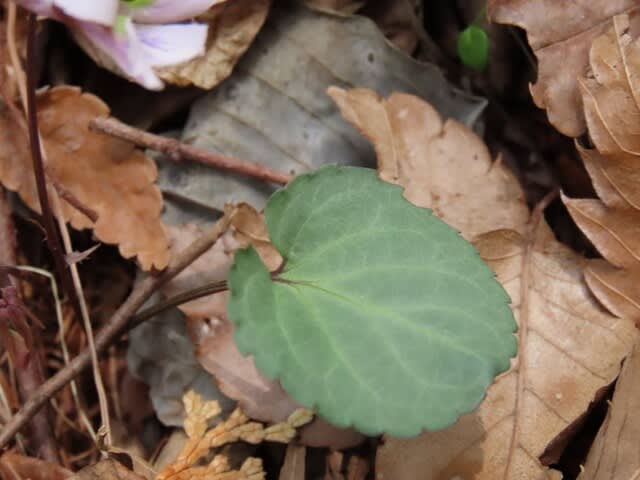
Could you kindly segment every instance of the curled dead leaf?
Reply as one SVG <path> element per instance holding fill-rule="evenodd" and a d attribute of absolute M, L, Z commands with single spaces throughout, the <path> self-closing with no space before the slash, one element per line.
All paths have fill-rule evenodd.
<path fill-rule="evenodd" d="M 640 436 L 640 419 L 637 414 L 640 409 L 640 345 L 636 343 L 635 347 L 625 362 L 617 381 L 614 395 L 604 422 L 591 448 L 579 480 L 613 480 L 622 479 L 635 480 L 640 477 L 640 456 L 637 443 Z"/>
<path fill-rule="evenodd" d="M 118 245 L 121 255 L 126 258 L 136 257 L 144 270 L 165 268 L 169 259 L 168 243 L 160 217 L 163 197 L 154 183 L 158 173 L 154 162 L 131 144 L 89 131 L 89 122 L 97 116 L 107 116 L 110 110 L 100 99 L 77 88 L 64 86 L 47 90 L 38 96 L 38 120 L 47 157 L 46 166 L 48 176 L 86 206 L 98 214 L 96 223 L 62 200 L 63 217 L 76 229 L 92 228 L 96 237 L 105 243 Z M 40 211 L 26 134 L 5 109 L 0 112 L 0 141 L 4 147 L 0 150 L 0 180 L 6 188 L 18 192 L 23 201 L 33 210 Z"/>
<path fill-rule="evenodd" d="M 249 47 L 267 18 L 271 2 L 270 0 L 227 0 L 215 6 L 201 18 L 209 24 L 209 31 L 204 55 L 179 65 L 158 69 L 159 77 L 170 83 L 181 86 L 193 85 L 205 89 L 210 89 L 221 82 L 231 74 L 233 68 L 240 58 Z"/>
<path fill-rule="evenodd" d="M 609 29 L 593 41 L 589 55 L 591 74 L 580 80 L 585 116 L 590 136 L 595 148 L 588 149 L 577 145 L 600 200 L 562 198 L 574 220 L 608 262 L 592 261 L 585 270 L 586 281 L 600 302 L 615 314 L 640 324 L 640 294 L 637 287 L 640 276 L 640 199 L 640 169 L 638 165 L 640 154 L 640 79 L 636 71 L 640 64 L 640 16 L 623 14 L 615 17 Z"/>
<path fill-rule="evenodd" d="M 537 82 L 531 86 L 531 92 L 536 105 L 547 110 L 549 121 L 563 134 L 576 138 L 585 131 L 585 121 L 582 109 L 582 99 L 578 86 L 578 78 L 586 75 L 589 64 L 589 52 L 593 41 L 610 27 L 612 17 L 618 14 L 636 12 L 639 8 L 635 0 L 611 0 L 596 2 L 592 0 L 579 0 L 567 3 L 550 0 L 488 0 L 487 5 L 488 16 L 495 22 L 515 25 L 526 30 L 529 43 L 538 59 L 538 75 Z"/>

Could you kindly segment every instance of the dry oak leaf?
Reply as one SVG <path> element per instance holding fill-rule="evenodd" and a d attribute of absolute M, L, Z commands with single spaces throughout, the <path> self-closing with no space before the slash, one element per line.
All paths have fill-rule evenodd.
<path fill-rule="evenodd" d="M 487 11 L 492 21 L 519 26 L 527 31 L 528 41 L 538 60 L 538 81 L 530 87 L 536 106 L 546 109 L 549 120 L 560 132 L 568 136 L 577 137 L 585 131 L 585 123 L 577 79 L 587 73 L 589 61 L 589 51 L 592 41 L 610 27 L 612 16 L 622 13 L 636 11 L 640 8 L 636 0 L 576 0 L 569 3 L 555 0 L 488 0 Z"/>
<path fill-rule="evenodd" d="M 462 124 L 452 119 L 444 121 L 433 107 L 413 95 L 394 93 L 386 99 L 380 99 L 373 91 L 366 89 L 344 90 L 330 86 L 328 93 L 338 105 L 344 117 L 372 142 L 376 151 L 380 179 L 403 186 L 405 198 L 416 205 L 432 209 L 438 217 L 461 232 L 468 241 L 477 235 L 494 229 L 507 228 L 523 231 L 529 215 L 522 190 L 513 176 L 499 160 L 492 162 L 489 151 L 480 138 Z"/>
<path fill-rule="evenodd" d="M 158 75 L 164 80 L 170 83 L 181 86 L 193 85 L 205 89 L 211 89 L 229 76 L 235 65 L 251 44 L 265 21 L 269 12 L 271 0 L 223 0 L 200 18 L 208 23 L 209 31 L 204 55 L 178 65 L 158 69 Z"/>
<path fill-rule="evenodd" d="M 637 413 L 640 409 L 640 344 L 636 343 L 632 352 L 625 362 L 617 381 L 614 395 L 606 418 L 591 448 L 579 480 L 637 480 L 640 476 L 640 450 L 637 445 L 640 437 L 640 418 Z"/>
<path fill-rule="evenodd" d="M 455 122 L 443 122 L 430 106 L 416 97 L 394 94 L 384 101 L 367 91 L 332 89 L 331 93 L 346 117 L 373 141 L 379 159 L 381 176 L 405 187 L 405 196 L 414 203 L 434 208 L 435 213 L 460 231 L 465 238 L 472 240 L 509 294 L 518 324 L 519 351 L 510 370 L 497 378 L 477 410 L 460 418 L 454 426 L 440 432 L 426 432 L 413 439 L 387 438 L 376 457 L 376 478 L 399 480 L 460 478 L 474 480 L 559 478 L 560 474 L 545 467 L 538 459 L 549 443 L 582 415 L 598 391 L 615 379 L 621 363 L 639 335 L 631 321 L 614 317 L 603 310 L 591 295 L 582 278 L 584 259 L 559 243 L 539 213 L 531 218 L 523 201 L 523 193 L 515 178 L 498 162 L 492 163 L 486 148 L 474 134 Z"/>
<path fill-rule="evenodd" d="M 590 54 L 592 75 L 581 80 L 584 109 L 590 136 L 595 148 L 589 149 L 577 146 L 600 200 L 562 198 L 575 221 L 609 263 L 598 259 L 590 262 L 585 271 L 586 281 L 599 300 L 614 314 L 640 324 L 640 293 L 637 287 L 640 276 L 640 82 L 637 71 L 640 66 L 640 16 L 619 15 L 614 18 L 612 28 L 594 41 Z"/>
<path fill-rule="evenodd" d="M 45 166 L 49 178 L 70 193 L 84 205 L 97 213 L 98 218 L 95 223 L 63 200 L 61 201 L 64 218 L 76 229 L 92 228 L 96 237 L 104 243 L 117 244 L 121 255 L 126 258 L 136 257 L 144 270 L 165 268 L 169 259 L 168 241 L 160 218 L 162 199 L 160 191 L 154 184 L 157 174 L 155 163 L 142 152 L 128 143 L 89 131 L 89 122 L 97 116 L 109 116 L 109 109 L 100 99 L 75 87 L 63 86 L 50 89 L 38 95 L 38 119 L 47 159 Z M 15 122 L 7 110 L 3 108 L 0 118 L 0 180 L 6 188 L 18 192 L 23 201 L 32 209 L 39 212 L 39 204 L 25 131 Z"/>

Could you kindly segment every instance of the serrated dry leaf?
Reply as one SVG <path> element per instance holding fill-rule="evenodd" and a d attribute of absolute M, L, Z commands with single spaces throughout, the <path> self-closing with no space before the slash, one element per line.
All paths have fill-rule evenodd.
<path fill-rule="evenodd" d="M 230 75 L 236 63 L 249 47 L 267 18 L 271 2 L 270 0 L 227 0 L 215 6 L 202 18 L 209 24 L 209 31 L 204 55 L 179 65 L 158 69 L 158 75 L 164 80 L 170 83 L 181 86 L 192 85 L 206 89 L 211 89 Z"/>
<path fill-rule="evenodd" d="M 474 133 L 455 120 L 443 120 L 432 106 L 412 95 L 395 93 L 385 99 L 380 99 L 373 91 L 365 89 L 344 90 L 332 86 L 328 93 L 338 105 L 343 115 L 373 143 L 376 151 L 380 176 L 384 181 L 404 186 L 406 199 L 419 206 L 430 208 L 443 220 L 458 230 L 469 240 L 480 234 L 494 229 L 509 228 L 522 231 L 529 215 L 522 190 L 511 173 L 498 161 L 492 162 L 487 146 Z"/>
<path fill-rule="evenodd" d="M 477 410 L 460 418 L 454 426 L 439 432 L 427 432 L 413 439 L 386 438 L 386 443 L 378 450 L 376 471 L 377 479 L 409 480 L 458 477 L 478 480 L 559 478 L 559 473 L 545 468 L 538 459 L 550 441 L 584 413 L 598 390 L 615 379 L 622 359 L 627 355 L 638 335 L 632 323 L 607 314 L 591 296 L 582 278 L 582 268 L 585 260 L 558 242 L 539 214 L 531 221 L 523 203 L 523 194 L 514 177 L 499 163 L 492 163 L 481 141 L 463 127 L 449 122 L 444 124 L 430 106 L 415 97 L 395 94 L 385 101 L 363 90 L 342 91 L 333 89 L 332 94 L 349 120 L 374 141 L 381 163 L 380 176 L 405 186 L 407 198 L 420 205 L 435 207 L 436 213 L 461 231 L 466 238 L 472 239 L 511 297 L 518 324 L 519 352 L 510 370 L 498 378 Z"/>
<path fill-rule="evenodd" d="M 568 2 L 553 0 L 488 0 L 487 9 L 490 18 L 496 22 L 516 25 L 526 30 L 530 45 L 538 59 L 538 81 L 530 88 L 533 98 L 538 107 L 546 109 L 550 122 L 562 133 L 575 138 L 585 131 L 585 122 L 582 110 L 582 101 L 577 82 L 578 78 L 586 74 L 589 61 L 589 52 L 592 41 L 610 27 L 612 17 L 618 14 L 639 10 L 636 0 L 579 0 Z"/>
<path fill-rule="evenodd" d="M 579 480 L 637 480 L 640 476 L 640 450 L 637 445 L 640 437 L 640 418 L 637 413 L 640 409 L 640 344 L 637 343 L 632 352 L 626 360 L 617 381 L 614 395 L 606 418 L 591 448 Z"/>
<path fill-rule="evenodd" d="M 590 53 L 591 74 L 580 80 L 585 116 L 594 149 L 578 147 L 600 200 L 562 198 L 574 220 L 610 264 L 592 260 L 584 272 L 589 286 L 601 302 L 616 315 L 640 323 L 640 292 L 637 287 L 640 277 L 640 136 L 640 78 L 637 71 L 640 66 L 640 15 L 622 15 L 614 17 L 610 30 L 594 40 Z"/>
<path fill-rule="evenodd" d="M 94 222 L 62 200 L 64 217 L 76 229 L 92 228 L 96 237 L 105 243 L 118 245 L 121 255 L 126 258 L 137 257 L 144 270 L 165 268 L 169 259 L 168 243 L 160 217 L 162 198 L 160 190 L 153 184 L 158 174 L 154 162 L 128 143 L 89 131 L 89 122 L 97 116 L 109 116 L 109 109 L 101 100 L 74 87 L 62 86 L 48 90 L 38 96 L 38 116 L 40 129 L 47 155 L 46 168 L 51 179 L 73 194 L 81 203 L 98 214 L 98 221 Z M 19 193 L 21 198 L 32 210 L 40 211 L 26 135 L 5 109 L 0 113 L 0 179 L 5 187 Z"/>

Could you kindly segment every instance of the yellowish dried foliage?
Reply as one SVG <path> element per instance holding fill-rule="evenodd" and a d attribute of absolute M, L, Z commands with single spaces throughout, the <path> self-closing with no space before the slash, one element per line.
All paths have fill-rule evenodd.
<path fill-rule="evenodd" d="M 210 480 L 261 480 L 265 478 L 261 459 L 250 457 L 245 460 L 239 470 L 232 470 L 225 455 L 215 455 L 209 464 L 202 466 L 197 464 L 214 449 L 233 442 L 242 441 L 253 444 L 257 444 L 266 441 L 287 443 L 295 437 L 297 428 L 311 421 L 313 415 L 311 411 L 303 409 L 296 410 L 285 422 L 266 427 L 261 423 L 251 421 L 240 409 L 236 409 L 228 418 L 209 430 L 208 427 L 210 420 L 220 414 L 221 410 L 217 401 L 205 401 L 196 393 L 192 391 L 186 393 L 183 399 L 187 416 L 184 422 L 184 426 L 188 439 L 175 461 L 157 475 L 156 480 L 191 480 L 199 478 Z"/>

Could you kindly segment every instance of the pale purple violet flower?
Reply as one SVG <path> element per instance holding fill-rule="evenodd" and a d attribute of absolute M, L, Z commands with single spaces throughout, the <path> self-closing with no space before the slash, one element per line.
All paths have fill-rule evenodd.
<path fill-rule="evenodd" d="M 163 88 L 163 83 L 154 71 L 154 67 L 162 67 L 178 64 L 204 54 L 208 28 L 206 24 L 188 21 L 223 0 L 14 0 L 21 6 L 39 15 L 46 16 L 64 23 L 74 32 L 81 35 L 108 57 L 130 78 L 149 89 L 156 90 Z"/>

